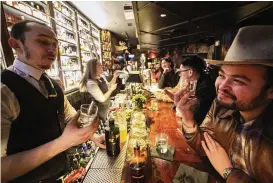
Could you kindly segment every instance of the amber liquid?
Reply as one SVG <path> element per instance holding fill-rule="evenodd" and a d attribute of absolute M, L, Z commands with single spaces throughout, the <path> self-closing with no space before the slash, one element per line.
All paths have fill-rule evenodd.
<path fill-rule="evenodd" d="M 145 174 L 145 168 L 146 162 L 145 164 L 145 159 L 144 157 L 140 155 L 140 149 L 134 149 L 134 156 L 130 163 L 129 168 L 130 166 L 131 174 L 131 179 L 134 180 L 142 180 L 144 178 Z"/>

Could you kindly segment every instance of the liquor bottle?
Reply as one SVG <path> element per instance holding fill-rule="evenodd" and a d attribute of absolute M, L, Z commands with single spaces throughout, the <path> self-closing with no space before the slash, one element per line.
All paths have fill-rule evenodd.
<path fill-rule="evenodd" d="M 131 171 L 131 176 L 132 180 L 140 180 L 144 179 L 145 173 L 145 166 L 146 162 L 145 161 L 145 157 L 143 156 L 141 156 L 140 150 L 140 146 L 137 142 L 136 145 L 134 147 L 134 153 L 133 157 L 130 162 L 129 166 Z"/>
<path fill-rule="evenodd" d="M 86 154 L 84 155 L 89 157 L 91 153 L 91 152 L 88 148 L 86 143 L 83 143 L 82 146 L 83 152 Z"/>
<path fill-rule="evenodd" d="M 105 129 L 106 148 L 107 154 L 110 156 L 117 156 L 120 152 L 120 136 L 119 127 L 115 125 L 115 122 L 113 118 L 110 118 L 108 122 L 108 126 Z"/>

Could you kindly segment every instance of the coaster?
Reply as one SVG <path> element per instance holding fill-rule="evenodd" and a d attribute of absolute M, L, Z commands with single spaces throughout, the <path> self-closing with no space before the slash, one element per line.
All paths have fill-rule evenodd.
<path fill-rule="evenodd" d="M 209 176 L 207 172 L 200 171 L 192 167 L 182 164 L 180 164 L 179 169 L 177 171 L 175 176 L 173 180 L 173 183 L 207 183 L 208 181 L 208 176 Z"/>
<path fill-rule="evenodd" d="M 164 154 L 159 152 L 158 151 L 156 148 L 157 147 L 152 148 L 151 152 L 151 156 L 154 157 L 170 161 L 173 161 L 174 157 L 175 149 L 176 148 L 172 146 L 168 146 L 168 151 L 165 153 Z"/>

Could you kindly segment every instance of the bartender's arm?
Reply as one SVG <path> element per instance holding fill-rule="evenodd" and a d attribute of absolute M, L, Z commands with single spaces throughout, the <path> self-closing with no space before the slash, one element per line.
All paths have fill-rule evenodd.
<path fill-rule="evenodd" d="M 78 129 L 76 124 L 79 116 L 78 114 L 69 122 L 64 130 L 63 134 L 58 138 L 47 143 L 32 149 L 11 155 L 7 155 L 7 145 L 11 129 L 12 121 L 16 119 L 19 114 L 20 108 L 19 104 L 16 98 L 12 92 L 5 86 L 1 86 L 2 91 L 1 94 L 1 143 L 1 182 L 7 182 L 25 174 L 29 172 L 70 147 L 77 145 L 85 141 L 92 136 L 96 131 L 99 124 L 98 120 L 89 127 Z"/>
<path fill-rule="evenodd" d="M 109 86 L 116 84 L 116 81 L 119 75 L 118 72 L 120 70 L 116 70 L 113 75 L 113 77 L 111 81 L 109 82 Z"/>
<path fill-rule="evenodd" d="M 70 121 L 73 117 L 74 116 L 77 114 L 76 110 L 74 109 L 68 100 L 66 96 L 64 96 L 64 111 L 65 121 Z M 97 146 L 103 149 L 106 149 L 106 147 L 103 143 L 105 140 L 105 136 L 103 135 L 99 135 L 95 134 L 90 138 L 96 145 Z"/>
<path fill-rule="evenodd" d="M 111 85 L 108 91 L 104 94 L 102 92 L 99 87 L 95 82 L 91 81 L 87 83 L 87 89 L 90 94 L 95 98 L 95 100 L 101 103 L 105 102 L 110 96 L 112 92 L 116 89 L 117 85 L 118 84 Z"/>

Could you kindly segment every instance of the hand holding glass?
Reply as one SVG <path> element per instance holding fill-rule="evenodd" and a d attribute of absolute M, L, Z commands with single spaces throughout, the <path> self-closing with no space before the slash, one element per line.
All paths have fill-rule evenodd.
<path fill-rule="evenodd" d="M 195 98 L 196 96 L 195 95 L 197 84 L 197 80 L 192 80 L 191 82 L 190 80 L 189 90 L 192 94 L 191 95 L 189 98 Z"/>
<path fill-rule="evenodd" d="M 80 110 L 80 116 L 78 122 L 78 127 L 81 128 L 89 126 L 95 119 L 97 115 L 98 109 L 97 105 L 93 102 L 90 104 L 82 104 Z"/>

